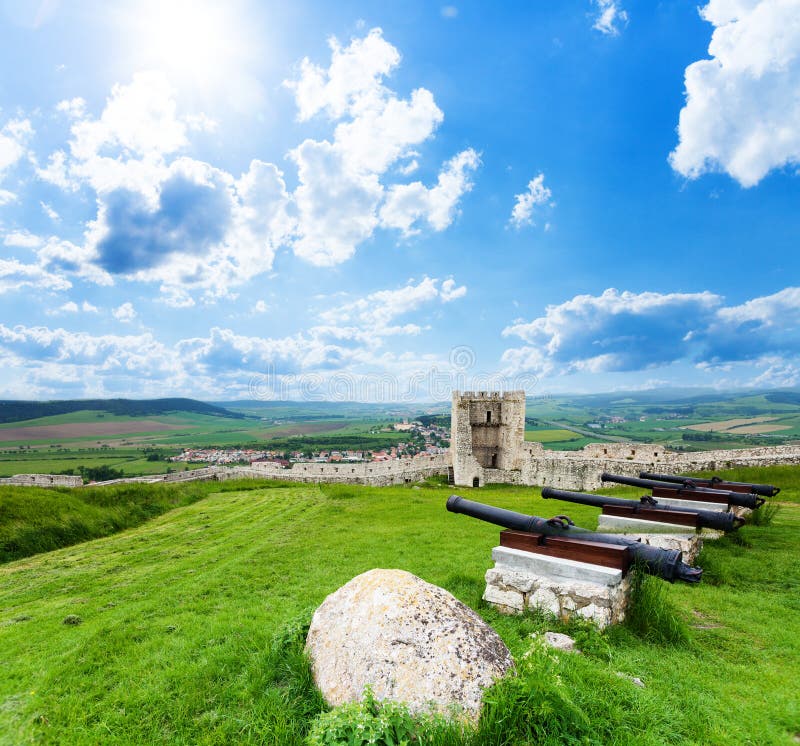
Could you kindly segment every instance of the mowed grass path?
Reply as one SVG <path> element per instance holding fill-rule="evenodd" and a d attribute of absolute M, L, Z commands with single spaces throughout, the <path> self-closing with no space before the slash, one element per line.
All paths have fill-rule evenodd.
<path fill-rule="evenodd" d="M 325 596 L 361 572 L 376 567 L 400 567 L 447 588 L 476 608 L 497 628 L 517 656 L 538 624 L 530 618 L 505 618 L 483 607 L 479 600 L 491 547 L 497 544 L 497 528 L 444 511 L 448 488 L 382 488 L 292 486 L 219 493 L 118 535 L 0 566 L 0 744 L 297 743 L 303 728 L 292 722 L 291 693 L 264 673 L 275 634 L 292 618 L 306 617 Z M 610 633 L 609 659 L 583 655 L 564 665 L 562 675 L 572 685 L 577 703 L 598 709 L 598 743 L 787 744 L 800 729 L 800 506 L 787 504 L 771 526 L 744 528 L 741 542 L 723 540 L 704 551 L 708 582 L 700 586 L 668 586 L 668 597 L 695 628 L 691 644 L 675 647 L 648 644 L 621 628 Z M 542 501 L 535 489 L 491 488 L 461 491 L 472 498 L 543 516 L 563 511 L 563 504 Z M 593 527 L 597 509 L 568 506 L 576 522 Z M 647 688 L 639 689 L 616 675 L 620 672 L 643 678 Z M 82 625 L 64 625 L 67 615 L 79 615 Z"/>

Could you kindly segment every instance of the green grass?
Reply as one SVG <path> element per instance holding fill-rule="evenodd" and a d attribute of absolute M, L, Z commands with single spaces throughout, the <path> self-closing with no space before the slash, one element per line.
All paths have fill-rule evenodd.
<path fill-rule="evenodd" d="M 581 438 L 580 434 L 568 430 L 558 429 L 533 429 L 525 431 L 525 441 L 535 441 L 548 444 L 555 442 L 573 441 Z"/>
<path fill-rule="evenodd" d="M 800 467 L 784 467 L 778 472 L 759 473 L 759 480 L 791 485 L 779 496 L 784 504 L 770 526 L 745 526 L 741 538 L 708 543 L 699 563 L 707 567 L 707 581 L 697 586 L 659 584 L 665 601 L 690 631 L 689 640 L 654 643 L 627 626 L 600 635 L 576 623 L 566 626 L 539 616 L 505 617 L 482 605 L 483 578 L 499 529 L 444 510 L 447 487 L 379 488 L 344 486 L 207 484 L 205 497 L 122 533 L 0 566 L 0 744 L 58 744 L 225 743 L 300 744 L 323 707 L 310 682 L 302 648 L 304 625 L 324 597 L 359 573 L 375 567 L 400 567 L 447 588 L 481 613 L 499 632 L 520 662 L 519 674 L 490 691 L 477 735 L 451 730 L 430 731 L 428 743 L 513 744 L 553 743 L 632 744 L 787 744 L 800 729 L 800 505 Z M 537 490 L 505 487 L 458 490 L 473 499 L 545 516 L 556 512 L 554 503 L 542 501 Z M 530 635 L 548 628 L 575 633 L 585 653 L 580 656 L 542 653 L 533 647 Z M 593 528 L 597 509 L 569 506 L 575 522 Z M 142 493 L 167 494 L 178 486 L 137 486 Z M 96 489 L 113 505 L 120 493 Z M 646 688 L 637 688 L 625 677 L 640 676 Z M 79 616 L 82 624 L 64 625 L 67 615 Z"/>
<path fill-rule="evenodd" d="M 66 488 L 0 487 L 0 562 L 6 562 L 116 533 L 124 529 L 134 527 L 168 511 L 194 502 L 220 487 L 206 482 L 192 482 L 178 485 L 154 485 L 144 489 L 135 484 L 125 484 L 113 487 L 72 489 Z"/>

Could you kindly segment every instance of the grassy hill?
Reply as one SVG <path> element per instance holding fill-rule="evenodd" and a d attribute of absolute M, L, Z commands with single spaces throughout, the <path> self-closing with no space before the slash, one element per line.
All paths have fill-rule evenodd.
<path fill-rule="evenodd" d="M 497 528 L 444 511 L 448 488 L 435 485 L 421 489 L 227 483 L 207 486 L 207 496 L 122 533 L 0 566 L 0 744 L 63 744 L 220 743 L 300 744 L 322 705 L 313 688 L 302 652 L 304 625 L 325 596 L 356 575 L 374 567 L 400 567 L 447 588 L 476 609 L 499 631 L 519 661 L 530 646 L 530 633 L 548 628 L 577 633 L 585 652 L 582 656 L 529 656 L 518 675 L 492 692 L 478 734 L 438 731 L 426 743 L 517 744 L 531 743 L 644 744 L 788 744 L 800 729 L 797 682 L 800 678 L 800 467 L 775 470 L 736 470 L 734 478 L 782 483 L 784 505 L 771 526 L 746 526 L 738 537 L 707 544 L 701 559 L 707 575 L 701 586 L 657 584 L 690 631 L 689 640 L 655 644 L 623 627 L 601 634 L 538 617 L 504 618 L 480 602 L 490 549 L 497 543 Z M 548 516 L 554 509 L 532 489 L 493 487 L 462 491 L 474 499 Z M 593 527 L 597 509 L 569 506 L 575 521 Z M 620 674 L 642 678 L 645 688 L 638 688 Z"/>
<path fill-rule="evenodd" d="M 233 412 L 218 406 L 187 398 L 164 398 L 149 400 L 114 399 L 40 401 L 0 400 L 0 423 L 17 422 L 83 411 L 97 411 L 119 416 L 136 417 L 144 417 L 179 412 L 184 412 L 241 419 L 247 415 L 239 412 Z"/>

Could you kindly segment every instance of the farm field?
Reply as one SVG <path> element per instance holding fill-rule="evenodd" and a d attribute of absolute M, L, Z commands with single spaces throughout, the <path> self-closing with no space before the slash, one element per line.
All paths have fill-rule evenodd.
<path fill-rule="evenodd" d="M 526 412 L 531 428 L 543 427 L 558 428 L 558 423 L 586 431 L 590 424 L 595 425 L 587 442 L 597 442 L 622 438 L 637 442 L 660 443 L 678 450 L 702 450 L 777 445 L 800 441 L 800 394 L 794 391 L 741 394 L 707 393 L 699 394 L 685 390 L 672 393 L 668 391 L 533 398 L 528 400 Z"/>
<path fill-rule="evenodd" d="M 355 420 L 342 417 L 317 420 L 300 416 L 295 422 L 280 417 L 277 421 L 256 418 L 228 417 L 185 411 L 138 418 L 95 410 L 84 410 L 23 421 L 0 424 L 0 477 L 23 473 L 60 473 L 71 469 L 76 473 L 80 466 L 95 468 L 106 466 L 131 476 L 162 473 L 189 467 L 163 460 L 167 456 L 175 455 L 185 448 L 220 447 L 257 447 L 281 450 L 296 450 L 348 448 L 384 448 L 407 439 L 407 435 L 382 430 L 391 420 Z M 157 460 L 147 460 L 154 452 L 161 457 Z"/>
<path fill-rule="evenodd" d="M 565 442 L 580 439 L 581 436 L 572 431 L 560 429 L 545 429 L 525 430 L 525 440 L 544 443 Z"/>
<path fill-rule="evenodd" d="M 444 511 L 448 488 L 434 483 L 413 491 L 410 487 L 291 486 L 263 483 L 208 485 L 202 498 L 120 534 L 0 565 L 0 743 L 132 744 L 137 743 L 236 743 L 301 744 L 322 705 L 309 683 L 307 664 L 301 654 L 304 626 L 321 599 L 356 575 L 374 567 L 399 567 L 452 591 L 497 629 L 519 661 L 530 648 L 530 633 L 547 629 L 570 632 L 583 641 L 584 655 L 537 659 L 535 651 L 518 678 L 494 696 L 477 734 L 444 732 L 432 742 L 477 745 L 573 741 L 590 744 L 789 744 L 800 730 L 800 541 L 800 467 L 730 471 L 730 478 L 782 484 L 781 508 L 771 525 L 744 527 L 738 537 L 708 543 L 698 563 L 706 568 L 704 582 L 697 586 L 658 584 L 690 634 L 687 639 L 656 643 L 622 626 L 601 634 L 536 616 L 502 617 L 480 602 L 490 550 L 497 542 L 497 527 Z M 458 490 L 472 499 L 544 516 L 554 511 L 535 489 L 489 487 Z M 578 524 L 593 527 L 598 510 L 571 504 L 569 513 Z M 619 674 L 642 678 L 641 689 Z M 63 624 L 69 614 L 80 618 L 81 624 Z M 94 488 L 99 500 L 107 488 Z"/>

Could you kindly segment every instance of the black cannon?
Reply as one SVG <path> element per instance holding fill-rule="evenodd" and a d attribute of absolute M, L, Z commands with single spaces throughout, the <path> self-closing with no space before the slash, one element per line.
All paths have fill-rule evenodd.
<path fill-rule="evenodd" d="M 576 526 L 565 516 L 558 516 L 549 520 L 504 509 L 469 500 L 456 495 L 452 495 L 448 498 L 446 506 L 448 511 L 463 514 L 509 529 L 543 535 L 546 541 L 547 537 L 558 537 L 582 539 L 594 542 L 628 547 L 634 561 L 640 563 L 648 574 L 656 575 L 671 582 L 678 580 L 691 583 L 699 582 L 702 575 L 702 568 L 693 568 L 682 562 L 682 553 L 677 550 L 663 549 L 647 545 L 622 535 L 604 534 L 590 531 Z"/>
<path fill-rule="evenodd" d="M 639 478 L 686 485 L 745 493 L 752 493 L 768 497 L 775 497 L 780 492 L 780 488 L 767 484 L 758 484 L 728 481 L 716 476 L 708 478 L 658 474 L 646 472 L 640 472 Z"/>
<path fill-rule="evenodd" d="M 544 487 L 541 495 L 545 499 L 556 499 L 578 504 L 588 505 L 603 508 L 606 514 L 652 521 L 677 522 L 697 528 L 709 528 L 726 532 L 738 529 L 745 521 L 729 512 L 725 512 L 661 505 L 651 496 L 642 496 L 639 501 L 555 489 L 551 487 Z M 622 511 L 606 510 L 607 507 L 624 509 Z"/>
<path fill-rule="evenodd" d="M 738 506 L 756 509 L 765 503 L 765 499 L 752 493 L 742 493 L 715 489 L 688 484 L 679 484 L 611 474 L 607 473 L 601 473 L 601 481 L 610 482 L 652 490 L 654 496 L 668 498 L 724 503 L 730 506 Z"/>

